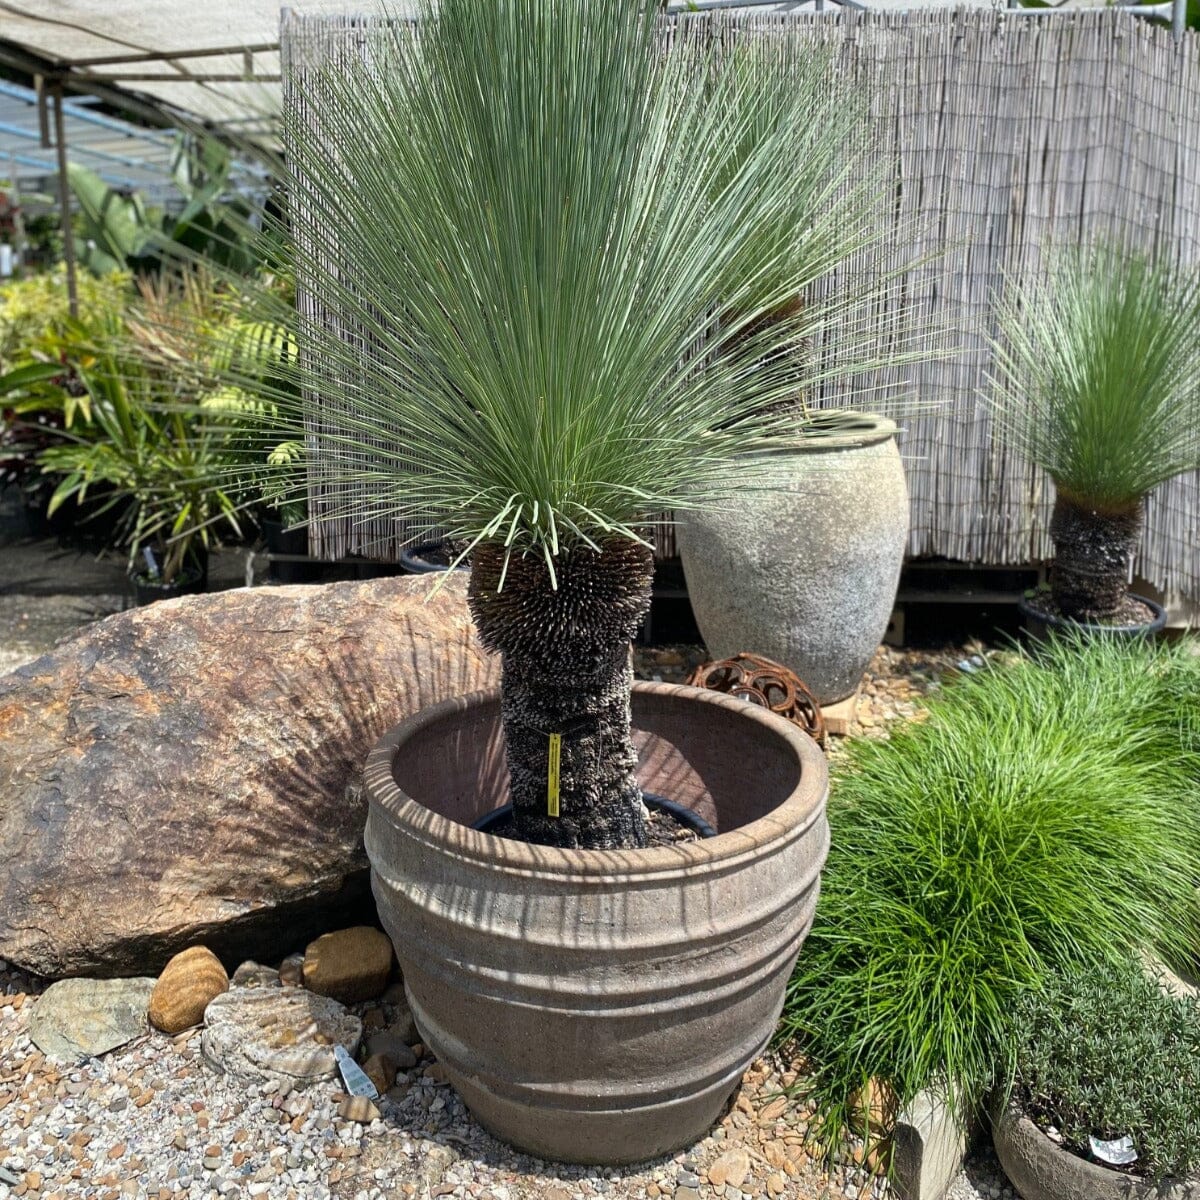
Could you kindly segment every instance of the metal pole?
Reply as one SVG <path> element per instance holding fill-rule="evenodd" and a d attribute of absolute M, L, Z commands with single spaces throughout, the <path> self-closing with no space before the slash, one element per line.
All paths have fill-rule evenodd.
<path fill-rule="evenodd" d="M 63 94 L 61 84 L 56 82 L 52 88 L 61 224 L 64 242 L 64 255 L 67 272 L 67 283 L 70 315 L 74 318 L 78 318 L 78 299 L 75 248 L 71 214 L 71 200 L 63 116 Z"/>
<path fill-rule="evenodd" d="M 20 187 L 17 172 L 17 164 L 14 156 L 10 153 L 8 157 L 12 184 L 10 195 L 14 214 L 14 254 L 21 269 L 14 266 L 14 273 L 20 275 L 24 274 L 25 260 L 27 256 L 27 241 L 21 205 Z"/>
<path fill-rule="evenodd" d="M 1172 28 L 1173 36 L 1176 41 L 1181 40 L 1186 28 L 1186 6 L 1187 0 L 1173 0 L 1172 7 Z"/>

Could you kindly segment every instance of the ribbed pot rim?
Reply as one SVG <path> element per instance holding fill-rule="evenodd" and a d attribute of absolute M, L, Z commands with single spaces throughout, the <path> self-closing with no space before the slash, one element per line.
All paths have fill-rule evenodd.
<path fill-rule="evenodd" d="M 478 831 L 438 814 L 406 794 L 393 779 L 392 762 L 399 747 L 445 718 L 475 709 L 500 706 L 499 688 L 449 699 L 410 716 L 384 734 L 367 759 L 363 774 L 370 805 L 386 814 L 388 820 L 405 833 L 457 857 L 470 859 L 506 872 L 573 877 L 601 881 L 723 871 L 763 852 L 772 843 L 797 837 L 822 815 L 828 788 L 828 769 L 823 753 L 806 733 L 780 716 L 736 698 L 705 689 L 659 682 L 635 681 L 634 694 L 676 696 L 688 702 L 712 705 L 727 710 L 732 721 L 750 721 L 764 726 L 795 755 L 801 776 L 795 790 L 769 813 L 736 829 L 694 842 L 632 850 L 586 850 L 534 845 Z"/>
<path fill-rule="evenodd" d="M 845 450 L 865 447 L 889 440 L 899 432 L 899 427 L 894 419 L 877 413 L 851 413 L 857 424 L 843 433 L 802 442 L 798 448 L 801 453 L 820 452 L 824 450 Z"/>
<path fill-rule="evenodd" d="M 1014 1101 L 1002 1109 L 993 1108 L 991 1115 L 994 1141 L 998 1150 L 1003 1149 L 1022 1162 L 1029 1162 L 1028 1146 L 1034 1146 L 1079 1182 L 1081 1194 L 1095 1195 L 1101 1200 L 1111 1196 L 1127 1197 L 1131 1200 L 1192 1200 L 1200 1194 L 1200 1180 L 1165 1178 L 1156 1182 L 1149 1177 L 1131 1175 L 1086 1159 L 1053 1141 Z"/>

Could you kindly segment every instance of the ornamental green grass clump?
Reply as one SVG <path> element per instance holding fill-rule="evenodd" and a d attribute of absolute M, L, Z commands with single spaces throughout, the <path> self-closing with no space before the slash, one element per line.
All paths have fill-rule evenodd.
<path fill-rule="evenodd" d="M 1131 1137 L 1137 1158 L 1128 1171 L 1157 1180 L 1194 1176 L 1200 1169 L 1200 1005 L 1195 998 L 1169 995 L 1136 961 L 1129 960 L 1070 970 L 1052 977 L 1044 990 L 1026 995 L 1018 1006 L 1016 1024 L 1017 1048 L 1013 1100 L 1042 1130 L 1056 1129 L 1066 1150 L 1091 1160 L 1090 1138 L 1108 1141 Z"/>
<path fill-rule="evenodd" d="M 931 708 L 927 722 L 902 727 L 887 741 L 859 741 L 833 783 L 829 812 L 832 838 L 816 919 L 788 993 L 783 1029 L 797 1037 L 813 1061 L 812 1085 L 825 1137 L 832 1145 L 852 1118 L 852 1096 L 870 1080 L 887 1082 L 903 1104 L 925 1087 L 937 1088 L 956 1106 L 979 1099 L 1011 1062 L 1013 1008 L 1055 970 L 1074 964 L 1094 964 L 1134 947 L 1155 946 L 1177 961 L 1197 944 L 1196 884 L 1200 874 L 1200 756 L 1195 714 L 1200 688 L 1200 661 L 1180 650 L 1063 638 L 1035 658 L 1021 656 L 954 685 Z"/>

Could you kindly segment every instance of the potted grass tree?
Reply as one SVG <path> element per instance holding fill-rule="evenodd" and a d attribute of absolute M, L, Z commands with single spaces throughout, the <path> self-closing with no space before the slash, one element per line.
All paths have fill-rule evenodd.
<path fill-rule="evenodd" d="M 774 1030 L 787 978 L 810 924 L 827 843 L 825 761 L 809 738 L 771 714 L 709 691 L 632 681 L 630 642 L 649 605 L 653 561 L 645 530 L 665 512 L 716 503 L 738 492 L 799 431 L 778 405 L 804 387 L 804 359 L 783 351 L 818 332 L 832 332 L 837 299 L 780 307 L 878 235 L 875 223 L 823 216 L 820 253 L 781 255 L 780 214 L 803 212 L 812 174 L 798 170 L 791 128 L 803 122 L 843 143 L 835 114 L 846 92 L 830 68 L 817 88 L 788 86 L 798 53 L 789 37 L 729 50 L 703 20 L 682 19 L 665 39 L 657 0 L 442 0 L 411 23 L 383 21 L 362 29 L 364 55 L 303 77 L 309 116 L 286 129 L 294 224 L 331 235 L 296 239 L 297 282 L 335 322 L 299 317 L 297 385 L 277 397 L 337 398 L 337 414 L 305 409 L 321 435 L 307 461 L 328 513 L 365 517 L 359 484 L 370 483 L 368 509 L 453 538 L 469 550 L 468 606 L 484 644 L 502 657 L 501 689 L 436 705 L 388 733 L 367 762 L 367 845 L 381 917 L 396 946 L 417 1027 L 476 1116 L 500 1136 L 546 1157 L 598 1163 L 641 1160 L 700 1137 Z M 660 845 L 643 797 L 653 792 L 693 810 L 716 836 Z M 508 802 L 513 814 L 506 836 L 472 828 Z M 739 312 L 739 329 L 711 329 L 718 302 Z M 350 325 L 370 331 L 370 353 L 343 332 Z M 856 343 L 847 340 L 837 361 L 854 372 Z"/>
<path fill-rule="evenodd" d="M 1028 460 L 1053 479 L 1055 500 L 1049 531 L 1055 548 L 1049 590 L 1033 593 L 1021 603 L 1027 627 L 1036 635 L 1065 623 L 1095 631 L 1142 637 L 1162 630 L 1166 617 L 1161 605 L 1128 591 L 1132 560 L 1142 532 L 1147 496 L 1160 484 L 1200 465 L 1200 344 L 1195 335 L 1200 316 L 1200 270 L 1180 271 L 1147 256 L 1103 245 L 1059 256 L 1045 278 L 1007 288 L 998 305 L 998 334 L 993 342 L 997 383 L 990 400 L 1000 430 Z"/>

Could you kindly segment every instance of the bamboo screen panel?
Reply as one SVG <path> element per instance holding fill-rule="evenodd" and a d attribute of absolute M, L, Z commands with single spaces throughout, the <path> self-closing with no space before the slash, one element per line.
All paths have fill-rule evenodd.
<path fill-rule="evenodd" d="M 889 263 L 920 262 L 904 272 L 902 296 L 879 318 L 874 335 L 882 341 L 919 322 L 952 329 L 956 351 L 859 381 L 862 387 L 817 396 L 818 404 L 892 408 L 900 392 L 929 407 L 906 421 L 903 439 L 911 496 L 910 553 L 982 563 L 1017 564 L 1049 558 L 1050 485 L 996 440 L 979 399 L 987 379 L 991 300 L 1005 276 L 1039 271 L 1046 247 L 1104 237 L 1121 238 L 1189 265 L 1200 260 L 1200 50 L 1193 33 L 1175 43 L 1169 30 L 1116 11 L 1020 15 L 977 9 L 885 14 L 844 10 L 825 16 L 743 17 L 688 15 L 680 20 L 706 22 L 720 45 L 744 36 L 794 37 L 830 44 L 871 106 L 873 148 L 887 166 L 895 232 L 880 256 L 847 263 L 827 284 L 835 288 Z M 1192 474 L 1167 484 L 1152 495 L 1137 570 L 1155 585 L 1200 599 L 1200 476 Z M 284 18 L 285 102 L 290 119 L 320 126 L 321 115 L 306 103 L 305 72 L 369 50 L 374 18 Z M 316 553 L 394 557 L 406 533 L 389 520 L 321 521 L 320 434 L 338 420 L 335 404 L 322 400 L 313 423 L 312 542 Z M 300 280 L 301 305 L 318 320 L 344 326 L 338 313 L 319 311 Z M 304 230 L 322 242 L 336 261 L 337 230 Z M 371 353 L 363 332 L 345 327 L 343 335 Z M 660 534 L 660 552 L 674 552 L 670 529 Z M 301 196 L 297 226 L 304 228 Z"/>

